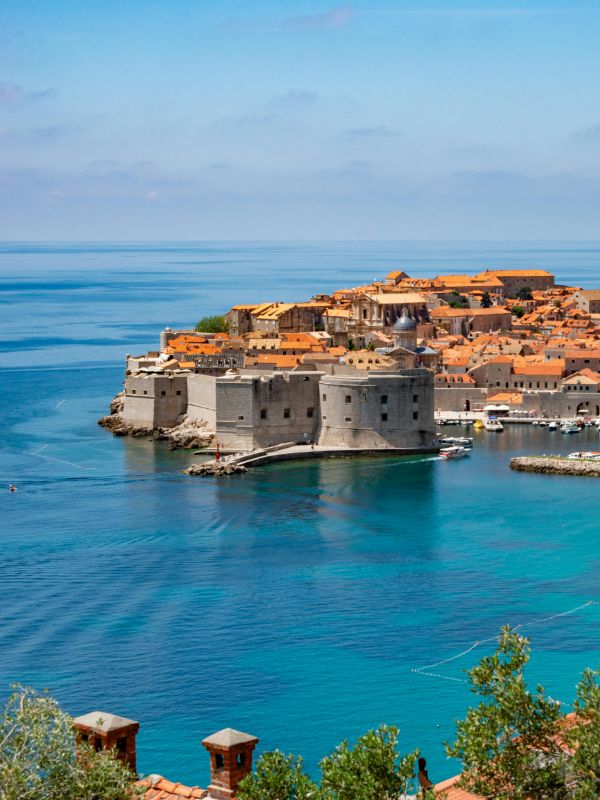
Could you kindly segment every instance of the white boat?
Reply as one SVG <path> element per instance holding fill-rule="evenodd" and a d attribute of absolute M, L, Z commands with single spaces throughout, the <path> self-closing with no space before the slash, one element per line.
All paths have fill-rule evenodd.
<path fill-rule="evenodd" d="M 548 423 L 547 422 L 542 420 L 543 421 L 539 421 L 539 423 L 538 423 L 540 427 L 547 427 L 548 425 Z"/>
<path fill-rule="evenodd" d="M 485 430 L 493 432 L 500 432 L 504 430 L 502 423 L 498 419 L 494 418 L 489 418 L 485 419 L 483 423 Z"/>
<path fill-rule="evenodd" d="M 576 422 L 564 422 L 561 427 L 561 433 L 568 434 L 572 434 L 579 433 L 580 429 Z"/>
<path fill-rule="evenodd" d="M 447 436 L 440 438 L 440 444 L 450 446 L 461 446 L 467 448 L 473 448 L 473 437 L 459 437 Z"/>
<path fill-rule="evenodd" d="M 457 445 L 453 446 L 447 447 L 440 449 L 440 458 L 445 460 L 461 458 L 469 454 L 469 451 L 464 447 Z"/>
<path fill-rule="evenodd" d="M 537 420 L 533 420 L 532 423 L 533 426 L 538 426 L 540 424 Z"/>
<path fill-rule="evenodd" d="M 600 452 L 596 451 L 587 451 L 583 452 L 578 452 L 570 453 L 566 458 L 573 460 L 600 460 Z"/>
<path fill-rule="evenodd" d="M 557 430 L 558 428 L 558 423 L 555 421 L 551 421 L 548 425 L 548 430 L 553 431 Z"/>

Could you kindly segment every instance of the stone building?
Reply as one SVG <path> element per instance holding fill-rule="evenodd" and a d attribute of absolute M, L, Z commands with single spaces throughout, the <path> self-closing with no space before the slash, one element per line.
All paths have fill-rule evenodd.
<path fill-rule="evenodd" d="M 224 449 L 245 450 L 282 443 L 317 442 L 326 446 L 361 448 L 404 448 L 411 451 L 435 449 L 437 439 L 433 415 L 433 374 L 427 369 L 374 370 L 362 373 L 348 366 L 336 364 L 298 366 L 289 371 L 232 370 L 221 376 L 184 372 L 167 375 L 151 372 L 126 376 L 123 416 L 126 425 L 150 429 L 175 426 L 185 419 L 203 423 Z"/>

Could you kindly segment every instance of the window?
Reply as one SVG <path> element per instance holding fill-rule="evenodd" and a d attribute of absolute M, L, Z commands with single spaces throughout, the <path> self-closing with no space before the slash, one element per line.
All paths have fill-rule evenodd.
<path fill-rule="evenodd" d="M 419 397 L 418 395 L 413 395 L 413 403 L 418 403 Z"/>
<path fill-rule="evenodd" d="M 386 421 L 388 420 L 388 414 L 386 413 L 382 413 L 381 416 L 381 421 L 385 422 Z"/>
<path fill-rule="evenodd" d="M 414 411 L 413 414 L 413 420 L 418 420 L 419 416 L 419 412 L 418 411 Z"/>
<path fill-rule="evenodd" d="M 224 768 L 224 755 L 220 753 L 216 753 L 215 756 L 215 768 L 216 770 L 220 770 Z"/>
<path fill-rule="evenodd" d="M 367 310 L 365 307 L 363 310 L 363 319 L 367 319 Z"/>
<path fill-rule="evenodd" d="M 262 420 L 266 420 L 268 417 L 268 413 L 267 409 L 262 408 L 260 412 L 260 417 Z"/>
<path fill-rule="evenodd" d="M 238 415 L 238 420 L 244 420 L 244 416 L 242 415 Z"/>
<path fill-rule="evenodd" d="M 245 763 L 245 753 L 241 752 L 243 753 L 238 753 L 236 759 L 236 766 L 239 767 L 243 767 Z"/>
<path fill-rule="evenodd" d="M 290 418 L 290 410 L 289 408 L 285 408 L 283 411 L 283 417 L 286 419 Z"/>
<path fill-rule="evenodd" d="M 117 739 L 116 746 L 117 752 L 122 754 L 126 753 L 127 747 L 127 738 L 125 737 L 120 737 Z"/>
<path fill-rule="evenodd" d="M 322 400 L 325 401 L 327 400 L 327 395 L 325 394 L 322 395 Z"/>
<path fill-rule="evenodd" d="M 132 391 L 132 395 L 133 394 L 135 395 L 137 392 L 134 388 Z"/>
<path fill-rule="evenodd" d="M 350 404 L 352 400 L 352 399 L 350 395 L 346 395 L 345 398 L 345 402 L 346 404 Z"/>
<path fill-rule="evenodd" d="M 166 391 L 164 390 L 161 391 L 161 396 L 166 396 Z"/>
<path fill-rule="evenodd" d="M 313 418 L 314 416 L 314 408 L 312 407 L 308 407 L 307 410 L 306 414 L 307 418 Z"/>
<path fill-rule="evenodd" d="M 176 393 L 176 395 L 180 396 L 181 394 L 181 390 L 177 390 Z"/>
<path fill-rule="evenodd" d="M 351 417 L 345 417 L 345 421 L 347 422 L 351 422 L 351 420 L 352 422 Z"/>
<path fill-rule="evenodd" d="M 388 400 L 388 396 L 386 395 L 381 395 L 381 404 L 387 404 Z"/>
<path fill-rule="evenodd" d="M 148 394 L 147 390 L 143 390 L 143 394 L 146 395 Z"/>

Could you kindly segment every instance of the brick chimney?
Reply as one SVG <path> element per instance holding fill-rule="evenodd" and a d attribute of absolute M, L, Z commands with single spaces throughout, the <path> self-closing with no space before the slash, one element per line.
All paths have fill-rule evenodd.
<path fill-rule="evenodd" d="M 97 751 L 115 749 L 117 757 L 127 765 L 136 775 L 136 738 L 139 728 L 139 723 L 129 719 L 99 711 L 95 711 L 78 717 L 73 720 L 73 724 L 78 740 L 87 742 Z"/>
<path fill-rule="evenodd" d="M 208 789 L 210 796 L 219 800 L 231 800 L 241 780 L 252 771 L 252 754 L 259 740 L 255 737 L 230 728 L 226 728 L 204 739 L 201 744 L 208 750 L 210 757 L 210 765 L 211 781 Z"/>

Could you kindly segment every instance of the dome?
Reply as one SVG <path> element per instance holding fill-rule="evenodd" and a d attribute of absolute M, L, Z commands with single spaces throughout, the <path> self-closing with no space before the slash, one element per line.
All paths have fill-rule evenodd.
<path fill-rule="evenodd" d="M 413 318 L 409 316 L 407 310 L 403 309 L 401 317 L 397 320 L 392 329 L 396 332 L 416 331 L 416 322 Z"/>

